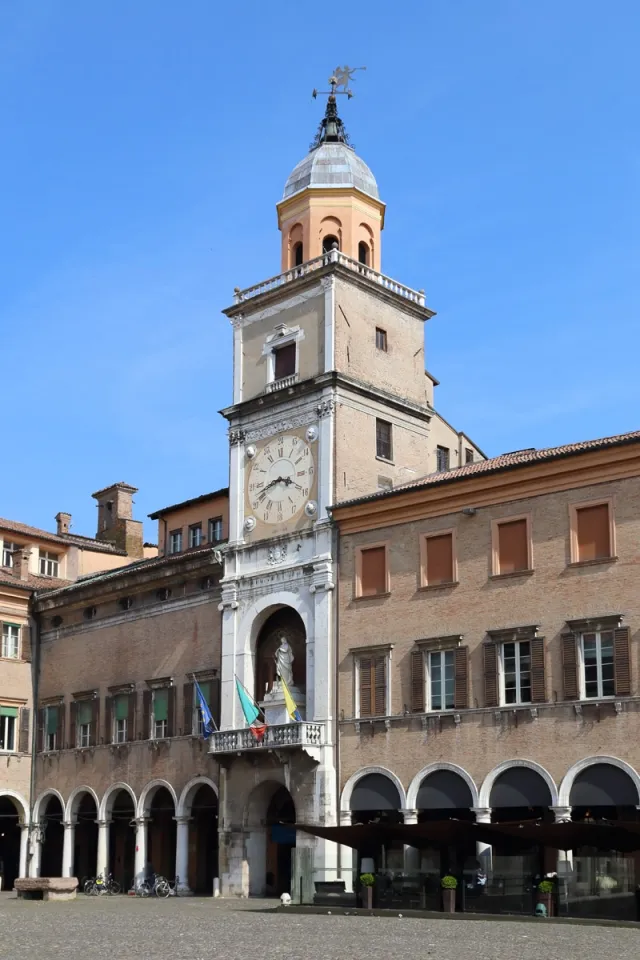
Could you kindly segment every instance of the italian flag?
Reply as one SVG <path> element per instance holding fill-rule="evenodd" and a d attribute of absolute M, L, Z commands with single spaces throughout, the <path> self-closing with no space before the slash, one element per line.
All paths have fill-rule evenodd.
<path fill-rule="evenodd" d="M 236 676 L 236 687 L 243 713 L 248 726 L 257 742 L 262 742 L 264 736 L 268 725 L 262 720 L 260 720 L 261 712 L 253 698 L 252 698 Z"/>

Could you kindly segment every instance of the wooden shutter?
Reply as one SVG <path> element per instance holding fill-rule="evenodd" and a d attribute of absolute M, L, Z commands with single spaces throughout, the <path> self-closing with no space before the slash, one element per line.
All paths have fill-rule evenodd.
<path fill-rule="evenodd" d="M 578 699 L 578 682 L 577 665 L 576 636 L 572 633 L 562 635 L 563 686 L 563 696 L 564 700 L 573 700 Z"/>
<path fill-rule="evenodd" d="M 31 631 L 29 626 L 23 626 L 20 628 L 21 656 L 22 660 L 30 663 L 32 659 L 31 644 Z"/>
<path fill-rule="evenodd" d="M 360 560 L 361 565 L 360 588 L 361 596 L 373 596 L 387 592 L 386 547 L 382 546 L 362 550 Z"/>
<path fill-rule="evenodd" d="M 386 664 L 387 659 L 384 655 L 374 658 L 374 679 L 375 685 L 374 708 L 374 712 L 376 716 L 387 716 L 387 703 Z"/>
<path fill-rule="evenodd" d="M 372 659 L 368 657 L 360 659 L 359 664 L 359 715 L 362 717 L 368 717 L 373 714 L 372 699 Z"/>
<path fill-rule="evenodd" d="M 132 742 L 135 738 L 135 725 L 136 717 L 137 695 L 136 691 L 131 691 L 128 696 L 128 707 L 127 730 L 127 741 Z"/>
<path fill-rule="evenodd" d="M 175 720 L 176 722 L 176 701 L 177 687 L 173 686 L 168 689 L 168 712 L 167 717 L 168 737 L 172 737 L 176 735 Z"/>
<path fill-rule="evenodd" d="M 65 734 L 65 719 L 66 703 L 62 701 L 57 705 L 57 709 L 56 749 L 60 750 L 64 749 L 66 745 L 64 740 Z M 70 745 L 75 747 L 75 742 Z"/>
<path fill-rule="evenodd" d="M 454 654 L 454 707 L 457 709 L 466 709 L 468 706 L 468 646 L 460 646 L 455 649 Z"/>
<path fill-rule="evenodd" d="M 44 751 L 44 735 L 45 713 L 46 713 L 45 708 L 40 708 L 37 712 L 37 752 L 40 753 Z"/>
<path fill-rule="evenodd" d="M 531 670 L 531 692 L 532 702 L 539 703 L 546 701 L 545 666 L 544 639 L 537 637 L 530 640 Z"/>
<path fill-rule="evenodd" d="M 490 707 L 498 705 L 497 652 L 497 644 L 493 642 L 485 643 L 483 651 L 485 699 L 485 706 Z"/>
<path fill-rule="evenodd" d="M 577 509 L 576 524 L 578 561 L 586 561 L 609 557 L 611 553 L 610 534 L 609 507 L 607 503 Z"/>
<path fill-rule="evenodd" d="M 296 342 L 285 345 L 275 350 L 274 379 L 277 380 L 285 377 L 294 375 L 296 371 Z"/>
<path fill-rule="evenodd" d="M 193 681 L 184 683 L 183 688 L 184 723 L 183 732 L 187 736 L 193 734 L 194 723 L 193 722 L 194 688 Z"/>
<path fill-rule="evenodd" d="M 104 723 L 104 744 L 111 744 L 114 739 L 112 726 L 113 710 L 113 696 L 105 696 Z"/>
<path fill-rule="evenodd" d="M 630 632 L 628 627 L 622 627 L 614 630 L 614 662 L 615 692 L 617 696 L 631 696 L 630 658 L 630 652 L 629 648 Z"/>
<path fill-rule="evenodd" d="M 90 739 L 90 745 L 95 746 L 100 742 L 99 733 L 100 711 L 100 700 L 98 696 L 91 702 L 92 710 L 91 728 Z"/>
<path fill-rule="evenodd" d="M 29 735 L 30 717 L 30 709 L 27 707 L 22 707 L 20 714 L 19 742 L 18 747 L 19 752 L 24 754 L 29 753 L 30 749 Z"/>
<path fill-rule="evenodd" d="M 425 709 L 425 683 L 424 654 L 421 649 L 416 649 L 411 652 L 411 710 L 415 713 L 422 713 Z"/>
<path fill-rule="evenodd" d="M 143 706 L 142 729 L 142 739 L 151 739 L 150 718 L 151 714 L 152 692 L 149 688 L 143 691 Z"/>
<path fill-rule="evenodd" d="M 76 725 L 77 707 L 78 705 L 76 701 L 71 701 L 70 706 L 70 716 L 69 745 L 71 749 L 76 748 Z"/>
<path fill-rule="evenodd" d="M 527 521 L 524 519 L 498 524 L 498 569 L 496 573 L 503 574 L 521 571 L 529 569 L 527 531 Z"/>
<path fill-rule="evenodd" d="M 453 582 L 453 534 L 446 534 L 426 538 L 426 585 L 435 585 Z"/>

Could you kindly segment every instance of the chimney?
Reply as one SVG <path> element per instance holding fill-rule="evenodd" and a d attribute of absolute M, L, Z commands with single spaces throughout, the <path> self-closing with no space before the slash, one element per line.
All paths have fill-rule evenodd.
<path fill-rule="evenodd" d="M 131 559 L 140 559 L 144 557 L 143 540 L 143 524 L 132 517 L 133 497 L 138 489 L 122 481 L 92 494 L 98 504 L 98 527 L 95 539 L 112 543 L 117 548 L 124 551 Z"/>
<path fill-rule="evenodd" d="M 60 512 L 56 514 L 55 518 L 57 525 L 57 535 L 61 536 L 69 533 L 72 517 L 70 513 Z"/>
<path fill-rule="evenodd" d="M 12 553 L 14 576 L 21 581 L 26 581 L 29 574 L 29 564 L 31 553 L 31 547 L 28 545 L 21 545 Z"/>

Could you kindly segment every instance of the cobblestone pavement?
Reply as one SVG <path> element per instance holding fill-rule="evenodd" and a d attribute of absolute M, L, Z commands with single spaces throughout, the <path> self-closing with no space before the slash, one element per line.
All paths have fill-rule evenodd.
<path fill-rule="evenodd" d="M 0 897 L 0 960 L 164 960 L 353 960 L 388 960 L 393 957 L 414 960 L 618 960 L 637 960 L 640 955 L 640 929 L 548 924 L 544 921 L 520 922 L 317 916 L 271 913 L 264 901 L 245 901 L 190 899 L 159 901 L 118 897 L 47 903 L 19 900 Z"/>

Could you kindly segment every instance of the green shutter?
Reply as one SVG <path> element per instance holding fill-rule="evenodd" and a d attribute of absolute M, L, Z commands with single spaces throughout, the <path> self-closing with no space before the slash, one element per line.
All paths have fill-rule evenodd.
<path fill-rule="evenodd" d="M 168 688 L 154 690 L 153 697 L 153 711 L 154 721 L 159 722 L 168 720 L 168 696 L 169 692 Z"/>
<path fill-rule="evenodd" d="M 58 723 L 58 716 L 59 708 L 56 706 L 47 707 L 46 731 L 49 736 L 57 733 Z"/>
<path fill-rule="evenodd" d="M 128 696 L 126 695 L 118 695 L 115 699 L 115 710 L 114 715 L 116 720 L 128 720 L 129 704 Z"/>
<path fill-rule="evenodd" d="M 90 724 L 92 720 L 92 701 L 78 701 L 77 705 L 76 724 L 81 725 Z"/>
<path fill-rule="evenodd" d="M 211 681 L 199 682 L 200 688 L 209 708 L 211 708 Z"/>
<path fill-rule="evenodd" d="M 0 716 L 17 718 L 19 712 L 17 707 L 0 706 Z"/>

